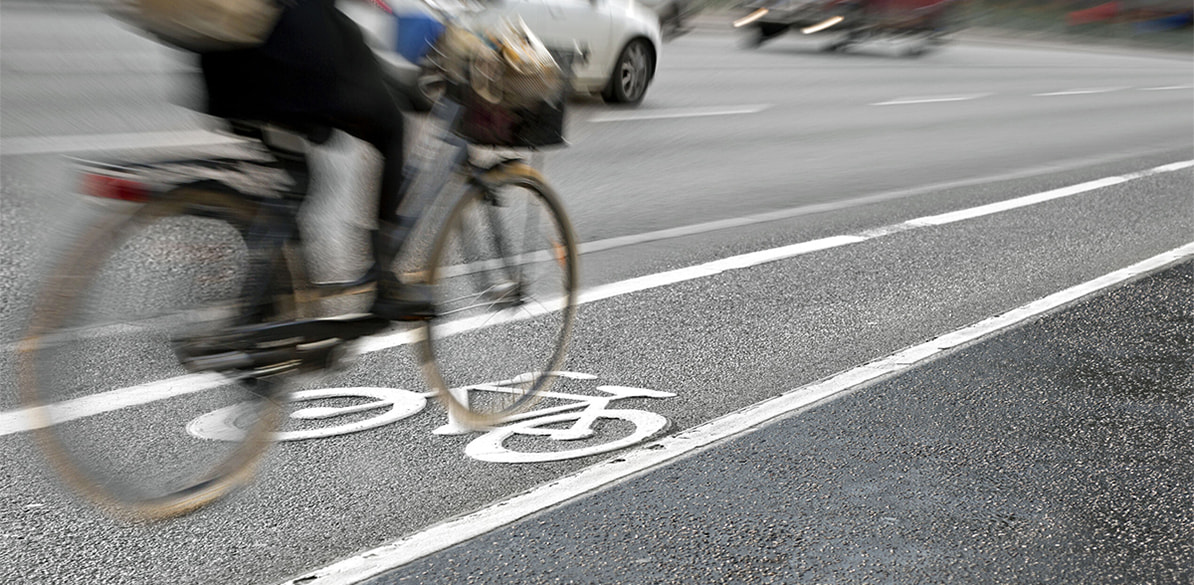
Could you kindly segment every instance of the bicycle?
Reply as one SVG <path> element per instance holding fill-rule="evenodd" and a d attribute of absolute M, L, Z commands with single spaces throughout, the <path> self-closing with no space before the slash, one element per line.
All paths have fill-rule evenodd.
<path fill-rule="evenodd" d="M 306 145 L 326 140 L 330 129 L 233 122 L 233 131 L 249 139 L 245 156 L 157 161 L 146 163 L 82 161 L 87 194 L 106 212 L 73 243 L 47 277 L 19 352 L 19 388 L 39 444 L 65 483 L 85 498 L 119 516 L 153 519 L 188 513 L 246 483 L 273 438 L 283 402 L 300 374 L 326 372 L 341 363 L 355 341 L 403 326 L 363 313 L 323 314 L 328 301 L 372 292 L 377 284 L 367 277 L 349 282 L 313 282 L 307 275 L 304 243 L 297 218 L 310 183 Z M 575 317 L 578 259 L 574 232 L 558 197 L 542 175 L 520 157 L 500 157 L 491 163 L 476 163 L 477 145 L 535 149 L 563 142 L 563 106 L 573 55 L 556 53 L 565 74 L 555 91 L 499 127 L 490 118 L 500 104 L 479 100 L 468 79 L 458 81 L 436 106 L 407 166 L 408 191 L 399 215 L 423 218 L 431 207 L 448 209 L 431 240 L 403 253 L 427 258 L 412 269 L 395 265 L 397 275 L 432 288 L 437 316 L 408 325 L 425 382 L 456 418 L 474 426 L 487 426 L 526 408 L 547 388 L 563 360 Z M 194 416 L 231 405 L 244 432 L 234 441 L 198 441 L 180 430 Z M 522 371 L 504 400 L 467 403 L 446 390 L 476 379 L 506 379 Z M 393 241 L 404 241 L 420 224 L 406 220 L 394 228 Z"/>

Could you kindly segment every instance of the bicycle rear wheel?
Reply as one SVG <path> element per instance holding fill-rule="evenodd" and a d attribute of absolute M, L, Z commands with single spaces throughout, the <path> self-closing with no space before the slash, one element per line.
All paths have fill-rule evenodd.
<path fill-rule="evenodd" d="M 21 349 L 21 393 L 31 412 L 39 445 L 66 483 L 88 499 L 120 516 L 151 519 L 183 514 L 209 502 L 245 481 L 265 450 L 278 420 L 277 381 L 234 373 L 189 373 L 180 365 L 173 346 L 180 339 L 216 332 L 244 318 L 240 300 L 249 270 L 250 254 L 242 238 L 256 208 L 252 203 L 230 194 L 185 188 L 119 218 L 93 227 L 66 253 L 46 283 Z M 235 405 L 242 434 L 229 441 L 202 440 L 187 433 L 187 423 L 201 414 Z M 288 270 L 270 311 L 277 317 L 294 308 Z"/>
<path fill-rule="evenodd" d="M 454 415 L 464 423 L 476 427 L 488 426 L 528 407 L 548 387 L 564 359 L 575 316 L 578 274 L 575 235 L 556 195 L 535 170 L 519 163 L 500 166 L 490 171 L 456 203 L 435 239 L 428 268 L 428 281 L 432 286 L 438 317 L 425 324 L 425 338 L 420 345 L 426 378 Z M 469 391 L 483 385 L 503 387 L 503 392 Z"/>

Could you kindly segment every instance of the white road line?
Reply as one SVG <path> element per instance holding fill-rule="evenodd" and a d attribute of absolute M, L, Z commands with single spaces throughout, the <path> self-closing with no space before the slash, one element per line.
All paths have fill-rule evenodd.
<path fill-rule="evenodd" d="M 0 139 L 0 156 L 42 155 L 48 154 L 149 149 L 211 146 L 242 143 L 245 139 L 203 130 L 175 131 L 84 135 L 16 137 Z M 702 108 L 644 111 L 621 114 L 614 113 L 594 116 L 590 122 L 612 122 L 754 114 L 772 107 L 769 103 L 715 108 Z"/>
<path fill-rule="evenodd" d="M 613 459 L 582 470 L 468 514 L 439 523 L 420 532 L 351 557 L 288 581 L 283 585 L 352 585 L 518 521 L 529 516 L 593 493 L 597 490 L 668 464 L 787 416 L 812 408 L 956 351 L 963 347 L 1077 301 L 1089 295 L 1194 256 L 1194 242 L 1120 270 L 1059 292 L 919 345 L 909 347 L 889 356 L 811 384 L 803 386 L 663 439 L 621 454 Z"/>
<path fill-rule="evenodd" d="M 757 104 L 755 105 L 727 106 L 723 107 L 677 109 L 657 110 L 637 110 L 633 112 L 602 114 L 591 117 L 589 121 L 595 123 L 634 121 L 664 119 L 737 115 L 758 113 L 773 107 L 769 104 Z"/>
<path fill-rule="evenodd" d="M 64 402 L 55 406 L 52 416 L 55 422 L 65 422 L 167 399 L 205 391 L 219 386 L 225 383 L 226 378 L 217 374 L 192 374 L 126 388 L 117 389 Z M 23 409 L 15 411 L 0 412 L 0 436 L 43 428 L 51 417 L 34 409 Z"/>
<path fill-rule="evenodd" d="M 1035 97 L 1070 96 L 1075 95 L 1083 95 L 1107 93 L 1121 91 L 1128 88 L 1124 87 L 1109 87 L 1105 88 L 1095 88 L 1077 89 L 1031 94 Z"/>
<path fill-rule="evenodd" d="M 966 101 L 979 99 L 993 95 L 989 93 L 947 96 L 908 97 L 873 103 L 869 105 L 876 106 L 902 105 Z"/>
<path fill-rule="evenodd" d="M 724 219 L 581 243 L 578 251 L 583 255 L 623 247 L 664 240 L 697 235 L 722 230 L 829 212 L 947 190 L 1040 176 L 1042 174 L 1089 167 L 1092 164 L 1119 161 L 1129 157 L 1116 156 L 1096 159 L 1076 159 L 1042 167 L 1029 168 L 1024 170 L 869 194 L 855 198 L 811 204 L 745 216 Z M 1170 152 L 1168 148 L 1138 152 L 1130 156 L 1145 156 Z"/>
<path fill-rule="evenodd" d="M 907 224 L 914 227 L 940 225 L 1036 204 L 1047 201 L 1104 188 L 1154 174 L 1177 171 L 1194 166 L 1194 161 L 1184 161 L 1154 168 L 1149 170 L 1101 179 L 1031 195 L 953 212 L 909 220 Z"/>
<path fill-rule="evenodd" d="M 1183 90 L 1194 89 L 1194 85 L 1175 85 L 1173 86 L 1149 87 L 1142 88 L 1138 88 L 1139 91 L 1160 91 Z"/>
<path fill-rule="evenodd" d="M 171 148 L 222 145 L 246 142 L 243 138 L 201 130 L 179 131 L 39 137 L 20 137 L 0 139 L 0 156 L 29 155 L 125 150 Z"/>
<path fill-rule="evenodd" d="M 1160 166 L 1147 170 L 1088 182 L 996 203 L 949 213 L 918 218 L 853 234 L 834 236 L 730 257 L 693 266 L 593 287 L 578 293 L 578 304 L 584 304 L 713 276 L 725 272 L 749 268 L 806 254 L 854 244 L 924 227 L 938 226 L 1093 191 L 1132 180 L 1194 167 L 1194 159 Z M 105 393 L 109 402 L 132 406 L 160 399 L 164 389 L 175 386 L 189 376 L 184 376 Z M 419 338 L 420 330 L 399 329 L 387 334 L 370 338 L 358 348 L 363 354 L 415 343 Z M 30 409 L 0 412 L 0 436 L 33 430 L 37 425 Z M 462 324 L 462 331 L 481 328 L 485 324 Z M 76 411 L 76 417 L 88 416 L 85 412 Z"/>

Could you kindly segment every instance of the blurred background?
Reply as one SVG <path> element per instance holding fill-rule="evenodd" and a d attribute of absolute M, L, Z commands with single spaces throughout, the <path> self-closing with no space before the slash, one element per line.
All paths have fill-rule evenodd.
<path fill-rule="evenodd" d="M 1194 36 L 1191 32 L 1192 4 L 1181 0 L 1122 0 L 1107 2 L 1095 0 L 969 0 L 967 12 L 973 26 L 998 29 L 1010 34 L 1039 35 L 1057 34 L 1069 39 L 1095 43 L 1124 43 L 1187 50 L 1194 46 Z"/>

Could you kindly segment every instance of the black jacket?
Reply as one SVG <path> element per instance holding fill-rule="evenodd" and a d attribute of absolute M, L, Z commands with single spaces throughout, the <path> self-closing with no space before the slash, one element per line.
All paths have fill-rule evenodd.
<path fill-rule="evenodd" d="M 338 126 L 334 122 L 344 111 L 353 109 L 355 104 L 377 100 L 379 95 L 387 93 L 377 62 L 356 24 L 334 7 L 334 0 L 290 0 L 267 42 L 255 48 L 203 54 L 200 59 L 207 95 L 206 109 L 210 114 L 223 117 L 284 122 L 317 123 Z"/>

